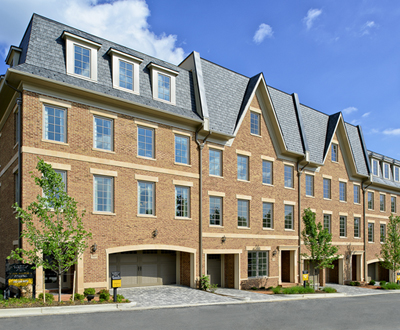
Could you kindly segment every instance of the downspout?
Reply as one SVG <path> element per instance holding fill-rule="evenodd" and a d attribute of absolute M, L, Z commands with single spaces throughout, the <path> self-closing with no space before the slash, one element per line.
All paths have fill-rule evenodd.
<path fill-rule="evenodd" d="M 363 213 L 364 239 L 364 281 L 367 281 L 367 271 L 368 273 L 367 258 L 366 252 L 367 244 L 367 230 L 366 211 L 366 191 L 368 187 L 372 184 L 372 182 L 365 186 L 363 185 L 369 180 L 366 180 L 362 182 L 363 200 Z"/>
<path fill-rule="evenodd" d="M 202 151 L 206 142 L 207 138 L 213 133 L 209 132 L 208 134 L 203 140 L 202 142 L 199 141 L 198 136 L 198 135 L 200 131 L 204 126 L 203 127 L 203 123 L 197 130 L 195 134 L 195 140 L 199 147 L 199 281 L 202 276 L 202 258 L 203 254 L 202 235 L 203 231 L 202 224 Z M 200 286 L 200 281 L 199 284 Z"/>
<path fill-rule="evenodd" d="M 18 132 L 18 137 L 17 135 L 18 143 L 18 168 L 17 185 L 19 189 L 17 199 L 18 206 L 22 207 L 22 164 L 21 153 L 22 135 L 22 131 L 21 127 L 22 121 L 22 93 L 23 92 L 12 86 L 5 80 L 5 84 L 12 89 L 20 94 L 16 101 L 18 108 L 17 122 Z M 22 237 L 21 239 L 22 226 L 21 219 L 19 219 L 18 224 L 18 247 L 22 249 Z"/>

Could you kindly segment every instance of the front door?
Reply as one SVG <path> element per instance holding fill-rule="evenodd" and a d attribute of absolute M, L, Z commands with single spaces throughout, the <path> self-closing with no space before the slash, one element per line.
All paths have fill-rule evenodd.
<path fill-rule="evenodd" d="M 291 268 L 290 261 L 290 251 L 281 251 L 281 282 L 290 282 L 290 272 Z"/>

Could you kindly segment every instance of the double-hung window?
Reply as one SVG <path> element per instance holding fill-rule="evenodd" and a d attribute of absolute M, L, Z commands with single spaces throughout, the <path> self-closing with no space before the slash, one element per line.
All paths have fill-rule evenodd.
<path fill-rule="evenodd" d="M 369 210 L 373 210 L 374 208 L 374 193 L 372 192 L 368 192 L 368 208 Z"/>
<path fill-rule="evenodd" d="M 175 189 L 175 215 L 176 217 L 189 218 L 190 216 L 190 188 L 188 187 L 180 186 L 176 186 Z"/>
<path fill-rule="evenodd" d="M 240 200 L 240 199 L 236 202 L 238 202 L 238 227 L 248 227 L 249 225 L 249 201 L 247 200 Z"/>
<path fill-rule="evenodd" d="M 94 148 L 103 150 L 112 151 L 113 149 L 113 120 L 111 119 L 100 117 L 94 116 Z"/>
<path fill-rule="evenodd" d="M 263 205 L 263 228 L 267 228 L 272 229 L 273 227 L 273 204 L 268 202 L 264 202 Z"/>
<path fill-rule="evenodd" d="M 400 181 L 400 168 L 396 166 L 394 166 L 394 180 L 398 182 Z"/>
<path fill-rule="evenodd" d="M 175 93 L 176 87 L 176 80 L 179 73 L 178 71 L 161 66 L 152 62 L 148 66 L 151 72 L 151 76 L 153 96 L 154 99 L 173 104 L 176 104 L 176 97 Z"/>
<path fill-rule="evenodd" d="M 314 196 L 314 176 L 310 175 L 306 175 L 305 179 L 306 181 L 306 196 Z"/>
<path fill-rule="evenodd" d="M 251 111 L 251 134 L 260 135 L 260 115 L 257 113 Z"/>
<path fill-rule="evenodd" d="M 160 73 L 158 73 L 158 98 L 169 102 L 171 101 L 171 77 Z"/>
<path fill-rule="evenodd" d="M 360 236 L 360 219 L 359 217 L 355 217 L 354 220 L 354 236 L 355 238 L 359 238 Z"/>
<path fill-rule="evenodd" d="M 189 164 L 189 137 L 180 135 L 175 135 L 175 162 L 178 163 L 185 164 Z"/>
<path fill-rule="evenodd" d="M 140 126 L 138 126 L 138 155 L 143 157 L 154 158 L 154 129 Z"/>
<path fill-rule="evenodd" d="M 247 156 L 241 155 L 237 155 L 237 176 L 238 180 L 243 180 L 248 181 L 249 177 L 248 163 L 249 157 Z"/>
<path fill-rule="evenodd" d="M 154 197 L 155 193 L 155 184 L 152 182 L 139 181 L 138 184 L 138 193 L 139 197 L 138 206 L 139 214 L 142 215 L 155 215 L 155 207 L 154 203 L 155 199 Z"/>
<path fill-rule="evenodd" d="M 273 166 L 271 161 L 262 160 L 262 176 L 263 184 L 267 184 L 272 185 L 273 183 L 272 177 L 273 173 Z"/>
<path fill-rule="evenodd" d="M 60 108 L 46 105 L 44 111 L 45 116 L 44 127 L 44 139 L 59 142 L 66 143 L 66 118 L 67 110 Z"/>
<path fill-rule="evenodd" d="M 218 226 L 222 225 L 222 199 L 221 197 L 217 197 L 211 196 L 209 200 L 210 206 L 210 225 L 218 225 Z"/>
<path fill-rule="evenodd" d="M 285 165 L 284 166 L 284 186 L 287 188 L 293 188 L 294 186 L 293 173 L 294 169 L 293 166 Z"/>
<path fill-rule="evenodd" d="M 372 167 L 373 175 L 375 176 L 379 176 L 379 163 L 376 159 L 372 159 Z"/>
<path fill-rule="evenodd" d="M 334 143 L 332 143 L 331 146 L 331 160 L 335 162 L 338 162 L 338 145 Z"/>
<path fill-rule="evenodd" d="M 385 211 L 386 207 L 386 196 L 381 194 L 380 195 L 380 211 Z"/>
<path fill-rule="evenodd" d="M 384 178 L 386 179 L 390 179 L 390 168 L 389 164 L 385 163 L 384 164 Z"/>
<path fill-rule="evenodd" d="M 94 175 L 94 212 L 106 212 L 113 213 L 113 178 L 111 177 Z"/>
<path fill-rule="evenodd" d="M 385 242 L 386 236 L 386 224 L 380 224 L 380 242 L 383 243 Z"/>
<path fill-rule="evenodd" d="M 347 217 L 345 216 L 340 216 L 340 237 L 346 237 L 347 233 Z"/>
<path fill-rule="evenodd" d="M 396 198 L 395 196 L 391 196 L 391 211 L 392 213 L 396 213 Z"/>
<path fill-rule="evenodd" d="M 212 175 L 218 176 L 222 176 L 222 151 L 214 149 L 209 149 L 209 174 Z"/>
<path fill-rule="evenodd" d="M 133 90 L 133 75 L 134 69 L 132 63 L 127 62 L 122 60 L 119 60 L 119 87 L 131 90 Z"/>
<path fill-rule="evenodd" d="M 324 214 L 324 229 L 328 231 L 328 233 L 331 233 L 331 215 L 329 214 Z"/>
<path fill-rule="evenodd" d="M 249 278 L 254 277 L 259 277 L 268 276 L 268 264 L 269 255 L 268 251 L 248 251 L 248 276 Z"/>
<path fill-rule="evenodd" d="M 74 47 L 74 72 L 75 74 L 90 78 L 91 72 L 90 60 L 91 54 L 91 50 L 88 48 L 75 44 Z"/>
<path fill-rule="evenodd" d="M 359 185 L 355 185 L 353 186 L 354 196 L 354 203 L 356 204 L 360 204 L 360 187 Z"/>
<path fill-rule="evenodd" d="M 293 230 L 294 226 L 293 225 L 294 214 L 293 213 L 294 207 L 291 205 L 285 205 L 285 229 L 288 229 Z"/>
<path fill-rule="evenodd" d="M 368 223 L 368 242 L 374 242 L 374 223 Z"/>
<path fill-rule="evenodd" d="M 327 199 L 331 199 L 331 180 L 326 178 L 324 178 L 323 181 L 323 198 Z"/>
<path fill-rule="evenodd" d="M 346 201 L 347 199 L 347 186 L 345 182 L 339 182 L 339 193 L 340 201 Z"/>
<path fill-rule="evenodd" d="M 60 175 L 63 188 L 62 190 L 65 192 L 67 191 L 67 171 L 64 170 L 54 169 L 54 172 Z M 54 208 L 54 206 L 55 206 L 53 201 L 47 201 L 49 208 Z M 57 199 L 59 198 L 59 195 L 56 191 L 55 194 L 51 196 Z M 43 197 L 50 197 L 50 196 L 46 196 L 45 192 L 43 190 Z"/>

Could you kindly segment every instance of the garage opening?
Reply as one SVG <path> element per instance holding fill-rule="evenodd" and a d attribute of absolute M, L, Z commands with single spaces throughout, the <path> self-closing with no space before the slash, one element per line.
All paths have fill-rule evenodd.
<path fill-rule="evenodd" d="M 180 253 L 175 251 L 165 250 L 144 250 L 140 251 L 130 251 L 112 254 L 109 255 L 109 275 L 113 271 L 117 271 L 121 272 L 121 286 L 126 288 L 129 287 L 152 286 L 157 285 L 168 285 L 177 284 L 177 264 L 180 265 Z"/>
<path fill-rule="evenodd" d="M 389 281 L 389 270 L 381 266 L 380 262 L 376 262 L 368 264 L 368 281 L 373 280 L 378 281 L 376 282 L 383 281 Z"/>

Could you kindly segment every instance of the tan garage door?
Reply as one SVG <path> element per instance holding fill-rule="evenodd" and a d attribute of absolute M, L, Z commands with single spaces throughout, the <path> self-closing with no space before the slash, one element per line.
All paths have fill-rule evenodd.
<path fill-rule="evenodd" d="M 122 287 L 148 286 L 155 285 L 159 285 L 176 284 L 176 251 L 152 250 L 144 250 L 142 251 L 132 251 L 114 254 L 109 255 L 109 275 L 113 271 L 120 271 L 122 280 L 121 283 Z"/>

